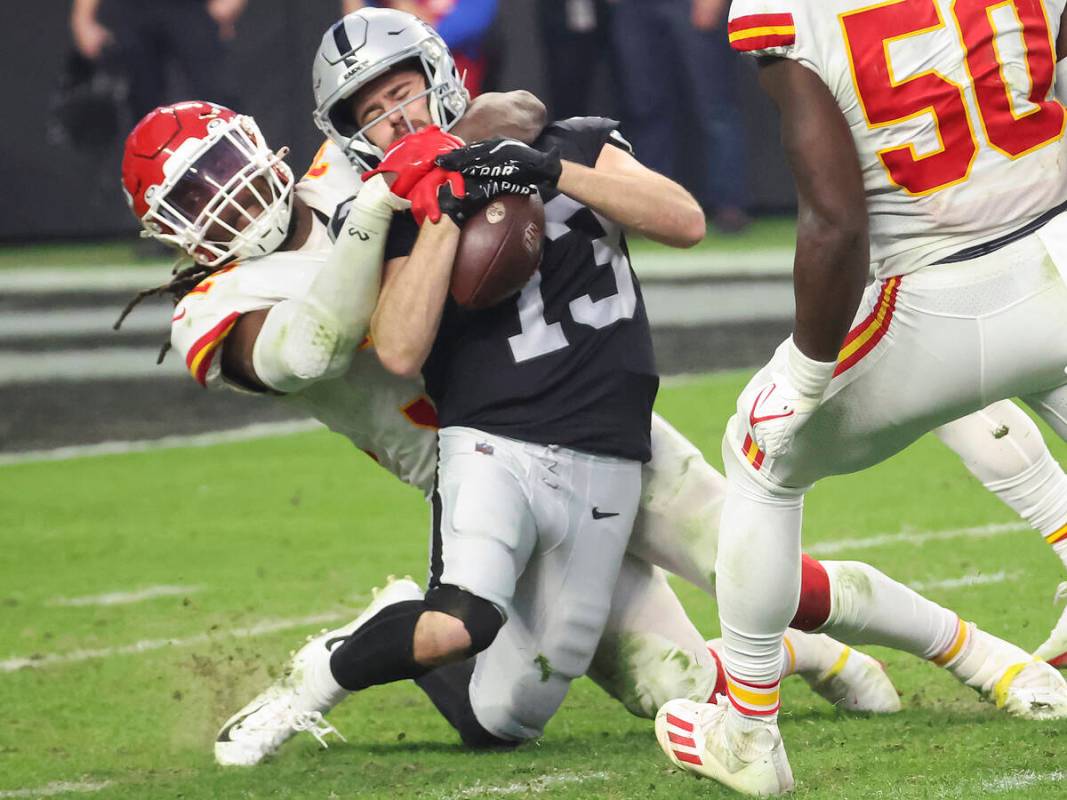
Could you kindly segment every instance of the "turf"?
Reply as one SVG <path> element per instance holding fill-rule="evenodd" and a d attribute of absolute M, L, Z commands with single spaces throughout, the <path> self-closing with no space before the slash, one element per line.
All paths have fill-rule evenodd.
<path fill-rule="evenodd" d="M 330 718 L 349 738 L 323 751 L 304 734 L 259 768 L 226 772 L 211 762 L 211 741 L 219 723 L 266 683 L 313 625 L 238 640 L 230 634 L 261 622 L 330 612 L 350 616 L 387 573 L 423 575 L 426 519 L 422 500 L 336 436 L 318 433 L 193 450 L 180 450 L 0 467 L 0 659 L 119 647 L 140 641 L 205 637 L 195 642 L 0 673 L 0 795 L 67 782 L 99 790 L 73 798 L 458 798 L 535 796 L 543 798 L 703 798 L 728 796 L 724 790 L 673 770 L 656 748 L 649 722 L 631 717 L 586 680 L 579 681 L 542 740 L 506 754 L 468 754 L 414 686 L 379 687 L 347 700 Z M 894 652 L 878 651 L 903 695 L 905 711 L 890 718 L 850 718 L 832 710 L 797 681 L 787 681 L 782 725 L 802 798 L 1062 798 L 1067 779 L 1062 763 L 1067 726 L 1010 720 L 935 668 Z M 826 481 L 808 499 L 806 543 L 909 530 L 941 530 L 1014 521 L 1013 515 L 973 481 L 954 456 L 929 437 L 894 460 L 863 475 Z M 1061 568 L 1035 533 L 1024 532 L 844 551 L 838 557 L 859 557 L 911 582 L 1007 571 L 1010 580 L 980 586 L 931 590 L 929 595 L 1028 648 L 1040 643 L 1058 613 L 1049 601 Z M 744 376 L 737 373 L 704 378 L 663 390 L 658 408 L 717 462 L 722 425 Z M 185 595 L 105 607 L 67 607 L 54 600 L 162 584 L 192 587 Z M 716 632 L 712 606 L 692 589 L 678 587 L 691 613 L 709 636 Z M 1058 441 L 1052 451 L 1062 461 L 1067 451 Z"/>

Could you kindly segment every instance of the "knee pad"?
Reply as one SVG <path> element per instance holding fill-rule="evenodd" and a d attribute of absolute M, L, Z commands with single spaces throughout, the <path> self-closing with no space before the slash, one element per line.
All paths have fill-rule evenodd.
<path fill-rule="evenodd" d="M 487 648 L 495 638 L 505 620 L 504 615 L 494 604 L 454 585 L 442 584 L 429 590 L 425 596 L 426 609 L 450 615 L 462 621 L 472 641 L 468 655 L 473 655 Z"/>

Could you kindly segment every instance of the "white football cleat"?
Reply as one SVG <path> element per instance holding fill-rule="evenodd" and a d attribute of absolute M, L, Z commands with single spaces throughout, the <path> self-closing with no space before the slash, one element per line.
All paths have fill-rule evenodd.
<path fill-rule="evenodd" d="M 1054 667 L 1067 670 L 1067 607 L 1065 607 L 1056 625 L 1051 632 L 1045 642 L 1034 651 L 1033 655 L 1046 661 Z M 1057 603 L 1067 600 L 1067 581 L 1059 585 L 1053 601 Z"/>
<path fill-rule="evenodd" d="M 711 778 L 740 793 L 757 796 L 771 796 L 785 794 L 794 788 L 794 781 L 783 743 L 776 724 L 761 725 L 750 732 L 728 731 L 729 701 L 722 697 L 717 705 L 703 704 L 683 699 L 671 700 L 660 709 L 655 720 L 656 735 L 660 746 L 674 765 L 701 777 Z"/>
<path fill-rule="evenodd" d="M 947 669 L 1007 713 L 1024 719 L 1039 720 L 1067 718 L 1067 680 L 1054 668 L 1043 661 L 1034 659 L 1019 647 L 979 629 L 972 623 L 968 623 L 971 639 L 958 657 L 946 665 Z"/>
<path fill-rule="evenodd" d="M 992 697 L 997 707 L 1014 716 L 1032 720 L 1067 719 L 1067 682 L 1061 674 L 1048 663 L 1037 660 L 1013 665 L 1004 671 L 993 687 Z"/>
<path fill-rule="evenodd" d="M 294 654 L 283 676 L 230 718 L 219 732 L 214 748 L 216 762 L 223 766 L 254 766 L 277 751 L 282 744 L 298 732 L 308 731 L 326 748 L 325 737 L 330 733 L 345 738 L 323 717 L 349 693 L 336 684 L 329 672 L 329 656 L 334 648 L 385 607 L 402 601 L 422 599 L 422 589 L 409 578 L 395 580 L 391 575 L 385 589 L 375 589 L 373 601 L 355 620 L 338 629 L 322 631 L 319 635 L 309 636 L 305 645 Z"/>
<path fill-rule="evenodd" d="M 879 661 L 868 655 L 841 644 L 841 652 L 836 661 L 826 670 L 816 673 L 798 673 L 814 691 L 833 705 L 843 711 L 887 714 L 899 712 L 902 707 L 899 694 Z"/>

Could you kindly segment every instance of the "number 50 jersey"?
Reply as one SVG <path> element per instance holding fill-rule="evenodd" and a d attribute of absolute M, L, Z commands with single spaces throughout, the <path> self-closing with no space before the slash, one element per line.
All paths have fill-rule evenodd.
<path fill-rule="evenodd" d="M 1067 199 L 1067 159 L 1063 150 L 1065 108 L 1054 98 L 1055 44 L 1065 0 L 774 0 L 733 0 L 728 29 L 732 47 L 748 54 L 794 59 L 817 74 L 832 92 L 850 127 L 862 167 L 870 219 L 871 256 L 879 279 L 906 273 L 1021 227 Z"/>

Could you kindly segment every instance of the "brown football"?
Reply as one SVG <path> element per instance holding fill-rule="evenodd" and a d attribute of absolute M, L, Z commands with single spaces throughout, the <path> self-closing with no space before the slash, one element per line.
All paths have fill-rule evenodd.
<path fill-rule="evenodd" d="M 486 309 L 506 299 L 522 289 L 539 265 L 542 251 L 545 221 L 543 204 L 538 195 L 525 196 L 509 194 L 496 198 L 464 224 L 454 262 L 450 288 L 452 296 L 459 305 L 472 309 Z"/>

